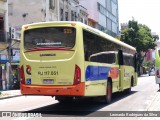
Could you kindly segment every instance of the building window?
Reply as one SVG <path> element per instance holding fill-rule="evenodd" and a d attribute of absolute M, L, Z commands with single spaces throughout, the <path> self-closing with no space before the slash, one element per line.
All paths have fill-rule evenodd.
<path fill-rule="evenodd" d="M 99 24 L 98 25 L 98 29 L 101 31 L 105 32 L 105 28 Z"/>
<path fill-rule="evenodd" d="M 110 31 L 112 30 L 112 21 L 111 20 L 107 18 L 107 30 L 111 30 Z"/>
<path fill-rule="evenodd" d="M 74 13 L 74 18 L 75 22 L 77 20 L 77 16 L 75 11 Z"/>
<path fill-rule="evenodd" d="M 115 17 L 117 14 L 117 4 L 116 4 L 112 2 L 111 1 L 112 9 L 112 13 Z"/>
<path fill-rule="evenodd" d="M 106 4 L 107 7 L 107 10 L 111 12 L 111 0 L 107 0 L 106 2 L 107 6 Z"/>
<path fill-rule="evenodd" d="M 60 9 L 60 20 L 63 21 L 63 9 Z"/>
<path fill-rule="evenodd" d="M 4 25 L 4 21 L 3 17 L 0 16 L 0 42 L 5 42 L 5 38 Z"/>
<path fill-rule="evenodd" d="M 80 22 L 84 23 L 83 22 L 83 18 L 80 18 Z"/>
<path fill-rule="evenodd" d="M 68 21 L 68 12 L 65 12 L 65 20 Z"/>
<path fill-rule="evenodd" d="M 87 25 L 87 20 L 85 20 L 85 24 Z"/>
<path fill-rule="evenodd" d="M 0 16 L 0 30 L 4 30 L 4 21 L 3 17 Z"/>
<path fill-rule="evenodd" d="M 49 8 L 53 10 L 54 10 L 55 6 L 55 0 L 49 0 Z"/>
<path fill-rule="evenodd" d="M 113 22 L 112 23 L 112 32 L 116 33 L 117 35 L 117 24 Z"/>
<path fill-rule="evenodd" d="M 75 12 L 71 11 L 71 21 L 74 21 L 74 13 Z"/>
<path fill-rule="evenodd" d="M 117 0 L 111 0 L 116 4 L 117 4 Z"/>
<path fill-rule="evenodd" d="M 111 12 L 107 12 L 109 11 L 103 6 L 99 3 L 97 3 L 98 11 L 105 16 L 109 17 L 112 21 L 116 22 L 116 18 Z"/>
<path fill-rule="evenodd" d="M 8 13 L 9 15 L 13 15 L 13 5 L 14 4 L 10 3 L 8 5 Z"/>
<path fill-rule="evenodd" d="M 98 4 L 98 11 L 100 11 L 100 4 L 98 2 L 97 6 Z"/>

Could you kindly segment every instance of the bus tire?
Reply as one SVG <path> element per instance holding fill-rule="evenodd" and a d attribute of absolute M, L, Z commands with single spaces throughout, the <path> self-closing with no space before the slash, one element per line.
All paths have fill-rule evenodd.
<path fill-rule="evenodd" d="M 104 98 L 104 102 L 107 104 L 111 103 L 112 97 L 112 86 L 111 81 L 108 81 L 107 83 L 106 94 Z"/>
<path fill-rule="evenodd" d="M 134 79 L 132 76 L 131 81 L 130 88 L 127 88 L 125 91 L 126 94 L 130 94 L 131 92 L 131 87 L 135 85 L 133 85 Z"/>

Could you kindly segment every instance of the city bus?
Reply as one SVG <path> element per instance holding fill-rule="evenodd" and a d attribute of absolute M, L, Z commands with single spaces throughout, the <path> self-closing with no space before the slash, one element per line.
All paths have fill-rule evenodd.
<path fill-rule="evenodd" d="M 78 98 L 84 98 L 93 97 L 102 101 L 106 103 L 110 103 L 112 98 L 112 94 L 116 92 L 120 92 L 124 91 L 129 93 L 132 87 L 137 85 L 136 52 L 135 48 L 100 31 L 84 24 L 80 22 L 68 21 L 58 21 L 54 22 L 44 22 L 28 24 L 22 26 L 20 49 L 20 90 L 23 95 L 34 95 L 55 96 L 55 99 L 61 102 L 71 101 Z"/>
<path fill-rule="evenodd" d="M 155 58 L 155 74 L 156 84 L 159 84 L 159 90 L 160 88 L 160 48 L 156 48 L 156 50 L 155 55 L 156 53 Z"/>

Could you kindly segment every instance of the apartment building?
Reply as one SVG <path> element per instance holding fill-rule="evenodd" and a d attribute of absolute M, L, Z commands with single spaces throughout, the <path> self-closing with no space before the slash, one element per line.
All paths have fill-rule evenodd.
<path fill-rule="evenodd" d="M 6 81 L 7 78 L 8 80 L 7 76 L 8 78 L 7 71 L 8 55 L 8 42 L 7 44 L 8 40 L 7 42 L 8 38 L 7 40 L 8 36 L 8 5 L 7 0 L 0 0 L 0 89 L 6 89 L 5 87 L 7 82 Z M 2 87 L 3 85 L 4 87 L 4 88 Z"/>
<path fill-rule="evenodd" d="M 83 22 L 87 24 L 87 15 L 88 17 L 87 9 L 80 5 L 79 4 L 79 0 L 19 0 L 7 0 L 9 1 L 8 6 L 9 4 L 9 26 L 11 26 L 15 28 L 16 36 L 15 34 L 15 39 L 19 39 L 20 38 L 20 34 L 21 26 L 24 24 L 32 23 L 36 22 L 51 21 L 79 21 Z"/>
<path fill-rule="evenodd" d="M 114 37 L 119 36 L 119 22 L 118 5 L 118 0 L 79 0 L 81 5 L 85 7 L 86 8 L 87 8 L 89 14 L 88 19 L 88 24 L 93 27 L 98 29 Z"/>
<path fill-rule="evenodd" d="M 19 69 L 20 52 L 19 48 L 21 32 L 21 29 L 22 25 L 27 24 L 38 22 L 53 21 L 80 21 L 86 24 L 88 23 L 88 16 L 87 9 L 80 5 L 79 4 L 79 0 L 8 0 L 8 22 L 10 29 L 11 27 L 12 34 L 12 36 L 11 34 L 12 40 L 10 46 L 11 55 L 15 55 L 14 56 L 10 56 L 11 62 L 10 60 L 11 64 L 12 73 L 17 76 L 15 77 L 18 78 L 20 77 L 18 75 Z"/>

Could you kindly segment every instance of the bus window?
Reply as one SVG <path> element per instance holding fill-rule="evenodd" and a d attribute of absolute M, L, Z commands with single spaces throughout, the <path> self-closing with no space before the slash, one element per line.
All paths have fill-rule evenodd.
<path fill-rule="evenodd" d="M 37 47 L 43 48 L 54 47 L 72 48 L 73 48 L 75 44 L 75 28 L 67 27 L 57 27 L 51 28 L 53 27 L 48 27 L 46 28 L 39 28 L 28 30 L 27 29 L 24 33 L 24 47 L 26 50 L 33 49 Z"/>
<path fill-rule="evenodd" d="M 105 52 L 107 53 L 103 52 L 105 53 L 100 53 L 94 54 L 90 56 L 90 61 L 93 62 L 107 63 L 111 64 L 115 64 L 116 60 L 116 58 L 115 53 L 109 53 Z"/>
<path fill-rule="evenodd" d="M 126 54 L 122 55 L 124 56 L 124 65 L 133 66 L 134 66 L 133 61 L 133 56 L 129 55 L 128 53 L 128 55 Z"/>

